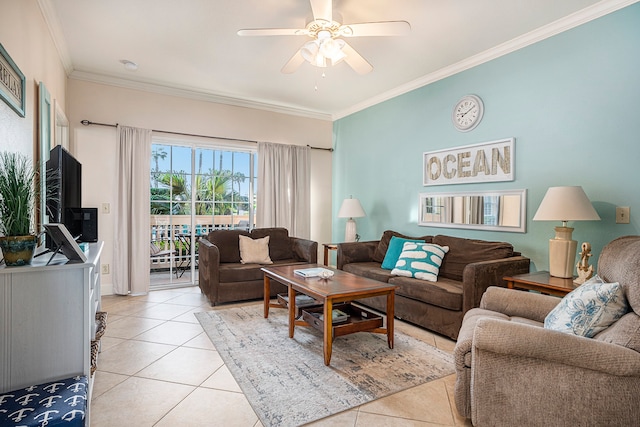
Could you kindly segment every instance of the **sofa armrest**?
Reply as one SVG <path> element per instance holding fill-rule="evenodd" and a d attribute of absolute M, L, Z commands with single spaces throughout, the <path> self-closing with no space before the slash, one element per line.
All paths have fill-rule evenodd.
<path fill-rule="evenodd" d="M 379 241 L 368 241 L 364 242 L 353 242 L 337 243 L 337 268 L 340 269 L 346 264 L 357 262 L 369 262 L 373 261 L 373 256 L 379 244 Z"/>
<path fill-rule="evenodd" d="M 561 299 L 559 297 L 503 288 L 492 286 L 487 289 L 480 302 L 480 308 L 504 314 L 511 317 L 522 317 L 540 322 L 543 322 L 548 313 L 555 308 Z"/>
<path fill-rule="evenodd" d="M 483 319 L 478 321 L 474 334 L 472 351 L 471 398 L 471 416 L 473 424 L 479 426 L 545 425 L 582 426 L 610 425 L 613 419 L 618 426 L 637 425 L 638 415 L 637 397 L 640 390 L 640 354 L 625 347 L 524 324 L 495 319 Z"/>
<path fill-rule="evenodd" d="M 501 259 L 478 262 L 467 264 L 463 271 L 463 313 L 475 307 L 479 307 L 481 299 L 484 293 L 489 286 L 497 286 L 506 287 L 506 283 L 503 279 L 503 277 L 517 274 L 528 273 L 530 269 L 530 259 L 522 256 L 516 256 Z"/>
<path fill-rule="evenodd" d="M 209 241 L 205 238 L 200 238 L 198 245 L 198 268 L 199 286 L 201 290 L 208 298 L 213 306 L 217 301 L 217 292 L 219 281 L 220 254 L 217 246 Z"/>
<path fill-rule="evenodd" d="M 640 378 L 640 353 L 623 346 L 521 323 L 489 318 L 479 319 L 474 332 L 472 351 L 482 350 L 517 358 L 535 359 L 565 366 L 592 370 L 601 372 L 606 374 L 624 377 L 628 376 Z M 471 358 L 476 358 L 474 353 Z"/>
<path fill-rule="evenodd" d="M 305 261 L 309 263 L 317 263 L 318 250 L 318 246 L 317 242 L 311 240 L 300 238 L 290 237 L 293 253 L 298 260 Z"/>

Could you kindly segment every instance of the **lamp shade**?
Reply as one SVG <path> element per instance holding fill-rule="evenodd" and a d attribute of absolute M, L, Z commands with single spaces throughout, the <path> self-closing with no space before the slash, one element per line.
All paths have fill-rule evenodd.
<path fill-rule="evenodd" d="M 581 186 L 562 186 L 560 187 L 550 187 L 547 191 L 536 213 L 533 218 L 534 221 L 562 221 L 601 220 Z"/>
<path fill-rule="evenodd" d="M 365 217 L 366 214 L 360 203 L 358 199 L 348 198 L 349 199 L 344 199 L 342 204 L 338 213 L 338 218 L 352 218 Z"/>

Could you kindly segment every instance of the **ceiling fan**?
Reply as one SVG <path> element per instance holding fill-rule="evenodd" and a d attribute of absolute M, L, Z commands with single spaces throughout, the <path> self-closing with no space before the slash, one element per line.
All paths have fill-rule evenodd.
<path fill-rule="evenodd" d="M 359 74 L 365 74 L 373 70 L 373 66 L 345 41 L 341 37 L 390 36 L 409 35 L 411 28 L 407 21 L 390 21 L 348 24 L 343 24 L 333 21 L 332 6 L 332 0 L 310 0 L 314 20 L 310 22 L 302 29 L 282 29 L 276 28 L 254 29 L 241 29 L 236 33 L 241 36 L 305 35 L 313 39 L 303 45 L 284 66 L 281 71 L 285 73 L 293 73 L 306 61 L 317 67 L 326 67 L 344 61 Z"/>

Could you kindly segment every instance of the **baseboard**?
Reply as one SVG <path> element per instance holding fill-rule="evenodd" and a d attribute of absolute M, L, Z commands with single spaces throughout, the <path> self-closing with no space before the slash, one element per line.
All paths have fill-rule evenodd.
<path fill-rule="evenodd" d="M 109 283 L 102 283 L 101 286 L 101 295 L 113 295 L 114 293 L 113 288 L 113 284 Z"/>

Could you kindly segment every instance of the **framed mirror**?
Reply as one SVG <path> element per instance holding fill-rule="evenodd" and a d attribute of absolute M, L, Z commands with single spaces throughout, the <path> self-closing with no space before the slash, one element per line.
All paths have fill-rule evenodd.
<path fill-rule="evenodd" d="M 419 199 L 419 214 L 418 225 L 424 226 L 499 231 L 526 233 L 526 190 L 495 190 L 493 191 L 437 193 L 421 193 Z"/>
<path fill-rule="evenodd" d="M 47 223 L 46 206 L 46 162 L 49 158 L 49 152 L 52 147 L 51 140 L 51 100 L 49 92 L 43 82 L 39 82 L 39 87 L 39 151 L 38 162 L 40 189 L 40 193 L 38 206 L 37 225 L 37 232 L 43 231 L 43 225 Z"/>

